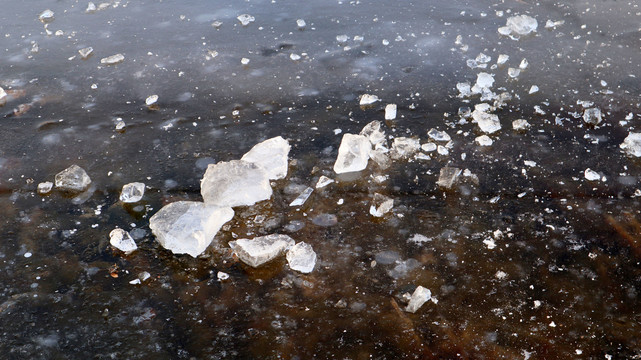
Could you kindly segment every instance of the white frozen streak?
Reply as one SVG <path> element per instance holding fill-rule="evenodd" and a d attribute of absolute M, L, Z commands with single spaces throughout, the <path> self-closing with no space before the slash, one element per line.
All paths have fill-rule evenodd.
<path fill-rule="evenodd" d="M 364 170 L 367 166 L 368 161 L 371 149 L 371 145 L 368 137 L 361 135 L 356 135 L 347 133 L 343 135 L 343 137 L 338 152 L 338 156 L 333 168 L 337 174 Z"/>
<path fill-rule="evenodd" d="M 428 289 L 421 286 L 418 286 L 415 290 L 410 299 L 409 303 L 404 311 L 415 313 L 423 304 L 431 299 L 431 291 Z"/>
<path fill-rule="evenodd" d="M 276 234 L 271 234 L 265 236 L 257 237 L 253 239 L 241 239 L 234 241 L 230 241 L 229 245 L 241 261 L 253 267 L 257 267 L 277 257 L 290 248 L 296 243 L 292 238 L 286 235 Z"/>
<path fill-rule="evenodd" d="M 312 247 L 312 246 L 304 242 L 300 242 L 294 246 L 286 253 L 286 258 L 291 269 L 297 271 L 304 273 L 308 273 L 312 272 L 315 266 L 317 260 L 317 256 Z"/>
<path fill-rule="evenodd" d="M 277 137 L 271 138 L 257 144 L 242 157 L 241 160 L 253 163 L 263 168 L 271 180 L 276 180 L 285 178 L 288 170 L 288 155 L 291 148 L 287 140 L 279 136 Z"/>

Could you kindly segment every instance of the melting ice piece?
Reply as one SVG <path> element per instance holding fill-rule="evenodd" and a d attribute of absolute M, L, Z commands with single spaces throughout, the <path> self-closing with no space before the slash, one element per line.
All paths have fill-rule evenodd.
<path fill-rule="evenodd" d="M 186 201 L 179 201 L 167 205 L 151 217 L 149 226 L 160 245 L 176 254 L 188 254 L 195 257 L 205 251 L 222 225 L 233 218 L 235 212 L 229 207 L 217 207 L 200 202 Z"/>
<path fill-rule="evenodd" d="M 264 169 L 271 180 L 276 180 L 285 178 L 288 170 L 288 155 L 291 148 L 287 140 L 279 136 L 278 137 L 274 137 L 257 144 L 240 159 L 242 160 L 256 164 Z"/>
<path fill-rule="evenodd" d="M 325 176 L 321 176 L 315 185 L 316 189 L 319 189 L 324 187 L 336 181 L 330 178 Z"/>
<path fill-rule="evenodd" d="M 43 23 L 48 23 L 53 21 L 54 19 L 54 12 L 51 10 L 48 9 L 39 14 L 39 20 Z"/>
<path fill-rule="evenodd" d="M 372 203 L 370 207 L 369 212 L 372 216 L 378 217 L 382 217 L 392 209 L 394 203 L 394 199 L 388 197 L 378 193 L 375 193 Z"/>
<path fill-rule="evenodd" d="M 210 164 L 207 169 L 201 182 L 201 193 L 206 204 L 222 207 L 248 206 L 263 200 L 269 199 L 272 194 L 272 189 L 270 185 L 268 175 L 261 166 L 241 160 L 234 160 L 227 162 L 220 162 L 216 164 Z"/>
<path fill-rule="evenodd" d="M 133 203 L 137 202 L 141 200 L 144 194 L 145 188 L 145 183 L 135 182 L 134 183 L 130 183 L 123 186 L 120 196 L 120 201 L 127 203 Z"/>
<path fill-rule="evenodd" d="M 125 58 L 124 55 L 119 53 L 111 56 L 107 57 L 101 59 L 101 64 L 106 65 L 113 65 L 118 64 L 124 61 Z"/>
<path fill-rule="evenodd" d="M 519 15 L 517 16 L 513 16 L 508 18 L 506 22 L 506 26 L 498 28 L 498 32 L 502 35 L 509 36 L 513 39 L 518 40 L 519 36 L 527 35 L 537 30 L 538 24 L 536 19 L 527 15 Z"/>
<path fill-rule="evenodd" d="M 418 286 L 413 293 L 410 299 L 409 303 L 404 311 L 415 313 L 423 304 L 431 299 L 431 291 L 428 289 L 421 286 Z"/>
<path fill-rule="evenodd" d="M 317 260 L 317 256 L 312 247 L 312 246 L 304 242 L 300 242 L 289 249 L 289 250 L 286 254 L 286 258 L 291 269 L 297 271 L 304 273 L 308 273 L 312 272 L 315 266 Z"/>
<path fill-rule="evenodd" d="M 137 246 L 134 240 L 128 232 L 120 228 L 116 228 L 110 232 L 109 237 L 110 235 L 110 244 L 116 248 L 128 254 L 129 254 L 137 249 Z"/>
<path fill-rule="evenodd" d="M 397 105 L 395 104 L 387 104 L 385 108 L 385 114 L 384 116 L 385 120 L 393 120 L 396 118 L 397 114 Z"/>
<path fill-rule="evenodd" d="M 517 68 L 513 68 L 511 67 L 509 68 L 508 69 L 508 76 L 511 78 L 515 78 L 519 76 L 521 70 Z"/>
<path fill-rule="evenodd" d="M 436 141 L 441 141 L 446 142 L 451 140 L 451 137 L 444 131 L 439 131 L 433 128 L 428 131 L 427 135 L 431 138 Z"/>
<path fill-rule="evenodd" d="M 242 26 L 247 26 L 251 23 L 255 21 L 255 17 L 248 14 L 242 14 L 237 17 L 237 18 L 239 22 L 240 22 Z"/>
<path fill-rule="evenodd" d="M 77 51 L 80 55 L 82 59 L 86 59 L 90 57 L 93 53 L 93 48 L 91 47 L 86 47 L 88 48 L 84 48 Z"/>
<path fill-rule="evenodd" d="M 641 133 L 632 133 L 631 131 L 620 146 L 620 147 L 628 156 L 641 157 Z"/>
<path fill-rule="evenodd" d="M 289 206 L 300 206 L 304 204 L 312 193 L 314 189 L 310 187 L 307 187 L 298 197 L 289 204 Z"/>
<path fill-rule="evenodd" d="M 371 149 L 371 145 L 368 137 L 361 135 L 356 135 L 347 133 L 343 135 L 343 137 L 338 152 L 338 156 L 333 168 L 337 174 L 364 170 L 367 166 L 368 161 Z"/>
<path fill-rule="evenodd" d="M 477 104 L 474 111 L 472 112 L 472 116 L 473 120 L 477 123 L 481 131 L 490 134 L 495 132 L 501 129 L 501 125 L 498 116 L 494 114 L 487 113 L 486 111 L 489 110 L 489 106 L 480 106 L 483 105 L 488 105 L 486 104 Z"/>
<path fill-rule="evenodd" d="M 360 100 L 359 105 L 363 106 L 364 105 L 370 105 L 378 101 L 380 101 L 379 100 L 378 96 L 369 94 L 363 94 L 360 98 Z"/>
<path fill-rule="evenodd" d="M 418 139 L 409 138 L 405 137 L 396 137 L 393 142 L 391 152 L 391 156 L 396 159 L 405 158 L 409 157 L 418 152 L 421 147 L 420 142 Z"/>
<path fill-rule="evenodd" d="M 147 97 L 145 101 L 145 103 L 148 107 L 149 106 L 153 105 L 158 101 L 159 97 L 158 95 L 152 95 L 148 97 Z"/>
<path fill-rule="evenodd" d="M 87 189 L 91 183 L 91 179 L 83 169 L 75 164 L 55 175 L 55 186 L 61 190 L 66 191 L 75 192 L 79 192 L 83 191 Z"/>
<path fill-rule="evenodd" d="M 385 142 L 385 133 L 380 130 L 381 125 L 381 121 L 372 121 L 363 127 L 360 133 L 360 135 L 366 136 L 374 147 L 381 145 Z"/>
<path fill-rule="evenodd" d="M 477 88 L 481 89 L 486 88 L 488 89 L 492 87 L 494 83 L 494 75 L 488 73 L 482 72 L 477 75 L 477 79 L 476 83 L 474 87 Z M 475 92 L 481 92 L 479 91 L 474 91 L 474 89 L 471 89 Z"/>
<path fill-rule="evenodd" d="M 265 236 L 257 237 L 253 239 L 241 239 L 234 241 L 230 241 L 229 245 L 241 261 L 253 267 L 257 267 L 277 257 L 290 248 L 296 243 L 292 238 L 286 235 L 278 234 L 271 234 Z"/>
<path fill-rule="evenodd" d="M 456 87 L 459 92 L 458 98 L 459 97 L 467 97 L 471 95 L 472 94 L 471 89 L 471 87 L 469 83 L 465 82 L 466 83 L 457 83 Z"/>
<path fill-rule="evenodd" d="M 598 108 L 589 108 L 584 111 L 583 115 L 583 119 L 585 123 L 592 125 L 598 125 L 602 120 L 602 114 L 600 109 Z"/>
<path fill-rule="evenodd" d="M 439 178 L 437 182 L 438 187 L 439 186 L 447 189 L 451 189 L 458 179 L 462 172 L 462 170 L 458 168 L 454 167 L 443 167 L 440 171 Z"/>

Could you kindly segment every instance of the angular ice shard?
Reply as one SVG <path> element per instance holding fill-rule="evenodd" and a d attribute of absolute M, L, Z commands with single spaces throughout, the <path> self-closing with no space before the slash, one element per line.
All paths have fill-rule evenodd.
<path fill-rule="evenodd" d="M 241 160 L 234 160 L 227 162 L 220 162 L 216 164 L 210 164 L 207 169 L 201 182 L 201 193 L 206 204 L 222 207 L 248 206 L 263 200 L 269 199 L 272 194 L 272 189 L 270 184 L 268 175 L 261 166 Z"/>
<path fill-rule="evenodd" d="M 600 174 L 597 172 L 588 168 L 584 171 L 584 176 L 587 180 L 592 181 L 599 181 L 601 178 Z"/>
<path fill-rule="evenodd" d="M 306 21 L 303 19 L 297 19 L 296 21 L 297 27 L 301 30 L 303 30 L 306 26 Z"/>
<path fill-rule="evenodd" d="M 385 114 L 384 116 L 385 120 L 393 120 L 396 118 L 397 114 L 397 105 L 395 104 L 387 104 L 385 108 Z"/>
<path fill-rule="evenodd" d="M 248 14 L 242 14 L 237 17 L 237 18 L 239 22 L 240 22 L 242 26 L 246 26 L 255 21 L 255 17 Z"/>
<path fill-rule="evenodd" d="M 438 181 L 437 180 L 437 185 L 447 189 L 451 189 L 458 179 L 462 172 L 462 170 L 458 168 L 454 167 L 445 167 L 441 168 Z"/>
<path fill-rule="evenodd" d="M 55 184 L 58 189 L 65 191 L 76 192 L 80 192 L 86 190 L 91 183 L 91 179 L 83 169 L 75 164 L 55 175 Z"/>
<path fill-rule="evenodd" d="M 497 62 L 498 65 L 501 65 L 506 63 L 509 59 L 509 55 L 500 54 L 498 57 Z"/>
<path fill-rule="evenodd" d="M 508 69 L 508 76 L 511 78 L 515 78 L 519 76 L 521 70 L 517 68 L 513 68 L 511 67 L 509 68 Z"/>
<path fill-rule="evenodd" d="M 490 146 L 493 144 L 493 140 L 489 137 L 486 135 L 482 135 L 480 136 L 475 138 L 475 141 L 478 145 L 483 146 Z"/>
<path fill-rule="evenodd" d="M 472 112 L 472 116 L 473 120 L 477 123 L 481 131 L 490 134 L 495 132 L 501 129 L 501 125 L 498 116 L 493 114 L 488 113 L 485 111 L 489 110 L 489 106 L 480 106 L 483 105 L 488 105 L 486 104 L 477 104 L 474 111 Z"/>
<path fill-rule="evenodd" d="M 517 119 L 512 122 L 512 126 L 515 131 L 524 131 L 530 128 L 530 124 L 524 119 Z"/>
<path fill-rule="evenodd" d="M 87 6 L 86 13 L 92 13 L 97 11 L 97 7 L 96 6 L 93 2 L 89 2 Z"/>
<path fill-rule="evenodd" d="M 253 163 L 263 168 L 271 180 L 276 180 L 285 178 L 288 170 L 288 155 L 291 148 L 287 140 L 279 136 L 278 137 L 274 137 L 257 144 L 241 158 L 241 160 Z"/>
<path fill-rule="evenodd" d="M 88 48 L 84 48 L 77 51 L 80 55 L 82 59 L 88 59 L 93 53 L 93 48 L 91 47 L 86 47 Z"/>
<path fill-rule="evenodd" d="M 152 95 L 148 97 L 147 97 L 145 101 L 145 104 L 148 106 L 154 105 L 158 101 L 159 97 L 158 95 Z"/>
<path fill-rule="evenodd" d="M 116 228 L 110 232 L 109 237 L 110 235 L 110 244 L 116 248 L 128 254 L 129 254 L 137 249 L 137 246 L 134 240 L 128 232 L 120 228 Z"/>
<path fill-rule="evenodd" d="M 360 133 L 360 135 L 366 136 L 374 147 L 384 144 L 385 140 L 385 133 L 380 130 L 381 125 L 381 121 L 372 121 L 363 127 Z"/>
<path fill-rule="evenodd" d="M 359 105 L 363 106 L 365 105 L 369 105 L 373 104 L 379 100 L 378 96 L 369 94 L 363 94 L 360 98 L 360 100 Z"/>
<path fill-rule="evenodd" d="M 532 32 L 537 30 L 538 24 L 536 19 L 527 15 L 519 15 L 507 18 L 506 26 L 498 28 L 498 32 L 502 35 L 509 36 L 513 39 L 518 40 L 519 36 L 529 35 Z"/>
<path fill-rule="evenodd" d="M 419 285 L 415 290 L 410 299 L 409 303 L 404 311 L 415 313 L 423 304 L 431 299 L 431 291 Z"/>
<path fill-rule="evenodd" d="M 403 137 L 396 137 L 393 142 L 391 151 L 390 151 L 392 158 L 397 159 L 403 158 L 407 158 L 413 155 L 418 152 L 421 146 L 419 140 L 411 138 Z"/>
<path fill-rule="evenodd" d="M 119 53 L 111 56 L 107 57 L 101 59 L 101 64 L 106 65 L 113 65 L 118 64 L 124 61 L 125 58 L 124 55 Z"/>
<path fill-rule="evenodd" d="M 289 204 L 289 206 L 300 206 L 304 204 L 312 193 L 314 189 L 310 187 L 307 187 L 298 197 Z"/>
<path fill-rule="evenodd" d="M 296 243 L 292 238 L 286 235 L 278 234 L 271 234 L 265 236 L 257 237 L 253 239 L 241 239 L 234 241 L 230 241 L 229 245 L 241 261 L 253 267 L 257 267 L 277 257 L 290 248 Z"/>
<path fill-rule="evenodd" d="M 43 23 L 48 23 L 54 20 L 54 12 L 51 10 L 48 9 L 44 11 L 39 15 L 39 20 Z"/>
<path fill-rule="evenodd" d="M 46 181 L 48 182 L 43 182 L 38 184 L 37 188 L 37 192 L 40 194 L 45 194 L 49 193 L 52 190 L 53 184 L 54 183 Z"/>
<path fill-rule="evenodd" d="M 337 174 L 364 170 L 367 166 L 368 161 L 371 149 L 371 145 L 368 137 L 361 135 L 357 135 L 346 133 L 343 137 L 338 152 L 338 156 L 333 168 Z"/>
<path fill-rule="evenodd" d="M 127 203 L 133 203 L 137 202 L 141 200 L 144 194 L 145 188 L 145 183 L 135 182 L 134 183 L 130 183 L 123 186 L 120 196 L 120 201 Z"/>
<path fill-rule="evenodd" d="M 382 217 L 392 209 L 394 204 L 394 199 L 388 197 L 378 193 L 375 193 L 370 207 L 369 212 L 372 216 L 378 217 Z"/>
<path fill-rule="evenodd" d="M 598 108 L 589 108 L 584 111 L 583 115 L 583 119 L 585 123 L 592 125 L 598 125 L 602 120 L 602 114 L 600 109 Z"/>
<path fill-rule="evenodd" d="M 442 141 L 446 142 L 451 140 L 451 137 L 444 131 L 439 131 L 433 128 L 428 131 L 427 135 L 431 138 L 436 141 Z"/>
<path fill-rule="evenodd" d="M 167 205 L 151 217 L 149 226 L 160 245 L 176 254 L 188 254 L 195 257 L 205 251 L 222 225 L 233 218 L 235 212 L 229 207 L 218 207 L 200 202 L 186 201 L 179 201 Z"/>
<path fill-rule="evenodd" d="M 324 187 L 336 181 L 334 181 L 334 180 L 325 176 L 321 176 L 318 180 L 315 186 L 317 190 Z"/>
<path fill-rule="evenodd" d="M 630 132 L 621 145 L 619 146 L 628 156 L 641 157 L 641 133 L 634 133 Z"/>
<path fill-rule="evenodd" d="M 312 247 L 312 246 L 304 242 L 300 242 L 293 246 L 286 254 L 286 258 L 291 269 L 297 271 L 304 273 L 308 273 L 312 272 L 316 264 L 317 256 Z"/>

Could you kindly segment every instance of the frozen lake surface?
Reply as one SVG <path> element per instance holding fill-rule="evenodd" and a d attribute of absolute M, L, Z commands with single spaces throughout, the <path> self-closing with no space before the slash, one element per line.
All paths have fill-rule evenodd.
<path fill-rule="evenodd" d="M 0 8 L 0 299 L 0 351 L 9 359 L 93 358 L 98 359 L 569 359 L 626 359 L 641 357 L 641 161 L 627 145 L 629 134 L 641 132 L 641 4 L 635 1 L 349 1 L 115 0 L 103 2 L 37 0 L 7 1 Z M 291 146 L 286 177 L 270 179 L 271 197 L 250 206 L 238 206 L 201 256 L 177 255 L 160 245 L 150 228 L 150 218 L 168 203 L 202 200 L 200 182 L 209 164 L 238 160 L 256 144 L 281 135 Z M 246 265 L 228 243 L 273 234 L 288 234 L 302 253 L 312 248 L 317 257 L 314 269 L 294 270 L 289 253 L 256 267 Z M 381 121 L 377 146 L 364 152 L 365 169 L 342 173 L 335 165 L 344 135 L 360 133 L 371 121 Z M 91 182 L 74 194 L 43 185 L 74 164 L 84 169 Z M 116 228 L 127 230 L 138 249 L 126 253 L 110 245 L 110 233 Z M 123 184 L 144 183 L 144 191 L 134 187 L 123 197 Z"/>

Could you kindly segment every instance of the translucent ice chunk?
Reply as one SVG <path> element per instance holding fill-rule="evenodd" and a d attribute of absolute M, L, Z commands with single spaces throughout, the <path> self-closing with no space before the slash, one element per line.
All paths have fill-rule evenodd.
<path fill-rule="evenodd" d="M 127 203 L 133 203 L 137 202 L 141 200 L 144 194 L 145 188 L 145 183 L 135 182 L 134 183 L 130 183 L 123 186 L 120 196 L 120 201 Z"/>
<path fill-rule="evenodd" d="M 595 171 L 589 168 L 584 171 L 584 175 L 587 180 L 592 181 L 597 181 L 601 179 L 601 176 Z"/>
<path fill-rule="evenodd" d="M 217 207 L 200 202 L 180 201 L 166 205 L 150 218 L 149 226 L 160 245 L 176 254 L 188 254 L 195 258 L 206 250 L 221 226 L 233 218 L 235 212 L 229 207 Z"/>
<path fill-rule="evenodd" d="M 600 109 L 598 108 L 589 108 L 584 111 L 583 115 L 583 119 L 585 123 L 592 125 L 598 125 L 602 120 L 602 114 Z"/>
<path fill-rule="evenodd" d="M 506 63 L 509 59 L 509 55 L 501 54 L 498 56 L 497 63 L 499 65 L 501 65 Z"/>
<path fill-rule="evenodd" d="M 429 142 L 421 145 L 421 149 L 426 152 L 432 152 L 436 150 L 437 150 L 437 146 L 435 143 Z"/>
<path fill-rule="evenodd" d="M 519 76 L 520 74 L 520 69 L 518 68 L 514 68 L 510 67 L 509 69 L 508 67 L 508 76 L 511 78 L 515 78 Z"/>
<path fill-rule="evenodd" d="M 369 212 L 372 216 L 378 217 L 382 217 L 392 209 L 394 204 L 394 199 L 388 197 L 378 193 L 375 193 L 370 207 Z"/>
<path fill-rule="evenodd" d="M 537 30 L 538 24 L 536 19 L 527 15 L 516 15 L 508 18 L 506 22 L 506 26 L 498 28 L 498 31 L 500 34 L 512 37 L 513 39 L 517 39 L 521 36 L 527 35 Z"/>
<path fill-rule="evenodd" d="M 84 169 L 76 165 L 73 165 L 68 168 L 55 175 L 55 184 L 58 189 L 65 191 L 76 192 L 80 192 L 86 190 L 91 183 L 91 179 L 87 174 Z"/>
<path fill-rule="evenodd" d="M 397 159 L 403 158 L 407 158 L 413 155 L 418 152 L 421 146 L 419 140 L 417 139 L 405 137 L 397 137 L 393 140 L 391 151 L 390 151 L 392 158 Z"/>
<path fill-rule="evenodd" d="M 375 147 L 384 143 L 386 138 L 384 132 L 380 130 L 381 125 L 381 121 L 373 121 L 364 126 L 360 133 L 360 135 L 366 136 L 369 140 L 371 144 Z"/>
<path fill-rule="evenodd" d="M 467 97 L 471 95 L 471 87 L 469 83 L 465 82 L 466 83 L 457 83 L 456 87 L 459 92 L 458 98 L 459 97 Z"/>
<path fill-rule="evenodd" d="M 531 94 L 535 93 L 539 91 L 539 87 L 536 85 L 532 85 L 529 91 L 529 94 Z"/>
<path fill-rule="evenodd" d="M 324 187 L 334 182 L 334 180 L 330 178 L 325 176 L 321 176 L 315 186 L 317 190 Z"/>
<path fill-rule="evenodd" d="M 312 272 L 315 266 L 317 260 L 317 256 L 312 247 L 312 246 L 304 242 L 300 242 L 293 246 L 286 254 L 286 258 L 291 269 L 297 271 L 304 273 L 308 273 Z"/>
<path fill-rule="evenodd" d="M 97 11 L 97 7 L 96 6 L 93 2 L 89 2 L 85 11 L 87 12 L 85 13 L 92 13 Z"/>
<path fill-rule="evenodd" d="M 360 98 L 359 105 L 363 106 L 364 105 L 370 105 L 378 101 L 380 101 L 379 100 L 378 96 L 369 94 L 363 94 Z"/>
<path fill-rule="evenodd" d="M 341 44 L 343 44 L 347 42 L 349 38 L 347 35 L 341 34 L 343 35 L 338 35 L 336 36 L 336 40 Z"/>
<path fill-rule="evenodd" d="M 158 95 L 152 95 L 148 97 L 147 97 L 145 101 L 145 104 L 148 106 L 154 105 L 158 101 L 159 97 Z"/>
<path fill-rule="evenodd" d="M 423 304 L 431 299 L 431 291 L 421 286 L 418 286 L 413 293 L 410 299 L 409 303 L 404 311 L 415 313 Z"/>
<path fill-rule="evenodd" d="M 631 131 L 620 146 L 620 147 L 628 156 L 641 157 L 641 133 L 632 133 Z"/>
<path fill-rule="evenodd" d="M 387 104 L 385 108 L 385 114 L 384 116 L 385 120 L 393 120 L 396 118 L 397 112 L 397 105 L 395 104 Z"/>
<path fill-rule="evenodd" d="M 494 75 L 488 73 L 482 72 L 478 74 L 477 75 L 477 80 L 475 85 L 479 87 L 480 88 L 490 88 L 493 86 L 494 82 Z"/>
<path fill-rule="evenodd" d="M 458 168 L 454 167 L 443 167 L 440 171 L 439 178 L 437 182 L 438 187 L 439 186 L 447 189 L 451 189 L 458 179 L 462 172 L 462 170 Z"/>
<path fill-rule="evenodd" d="M 524 58 L 519 65 L 519 68 L 522 70 L 526 69 L 529 65 L 529 62 Z"/>
<path fill-rule="evenodd" d="M 475 109 L 472 113 L 472 118 L 478 125 L 481 131 L 490 134 L 495 132 L 501 129 L 501 125 L 499 119 L 497 115 L 488 113 L 484 111 L 480 111 L 479 108 L 475 108 Z"/>
<path fill-rule="evenodd" d="M 201 182 L 201 193 L 205 202 L 209 205 L 224 207 L 247 206 L 252 205 L 259 201 L 268 199 L 272 196 L 272 191 L 268 175 L 264 168 L 254 163 L 241 160 L 234 160 L 227 162 L 220 162 L 216 164 L 210 164 L 207 169 Z"/>
<path fill-rule="evenodd" d="M 286 177 L 288 169 L 288 155 L 291 148 L 288 141 L 280 136 L 274 137 L 257 144 L 240 159 L 242 160 L 254 163 L 264 169 L 270 179 L 275 180 L 282 179 Z"/>
<path fill-rule="evenodd" d="M 248 14 L 242 14 L 237 17 L 237 18 L 239 22 L 240 22 L 242 26 L 247 26 L 251 23 L 255 21 L 255 17 Z"/>
<path fill-rule="evenodd" d="M 290 248 L 296 243 L 292 238 L 286 235 L 278 234 L 272 234 L 259 237 L 252 239 L 241 239 L 234 241 L 230 241 L 229 245 L 241 261 L 253 267 L 257 267 L 277 257 Z"/>
<path fill-rule="evenodd" d="M 475 137 L 475 141 L 478 145 L 483 146 L 490 146 L 493 144 L 493 140 L 489 137 L 487 135 L 483 135 L 476 138 Z"/>
<path fill-rule="evenodd" d="M 433 128 L 428 131 L 427 135 L 432 139 L 436 141 L 441 141 L 446 142 L 451 140 L 451 137 L 444 131 L 440 131 Z"/>
<path fill-rule="evenodd" d="M 5 90 L 1 87 L 0 88 L 0 106 L 2 106 L 6 103 L 8 95 Z"/>
<path fill-rule="evenodd" d="M 314 189 L 310 187 L 307 187 L 298 197 L 289 204 L 289 206 L 300 206 L 304 204 L 312 193 Z"/>
<path fill-rule="evenodd" d="M 303 19 L 300 19 L 296 20 L 297 27 L 302 30 L 303 29 L 306 27 L 306 21 Z"/>
<path fill-rule="evenodd" d="M 343 137 L 338 152 L 338 156 L 333 168 L 337 174 L 364 170 L 367 166 L 371 148 L 371 145 L 368 137 L 361 135 L 356 135 L 347 133 L 343 135 Z"/>
<path fill-rule="evenodd" d="M 101 64 L 106 65 L 113 65 L 118 64 L 124 61 L 125 58 L 124 55 L 119 53 L 111 56 L 107 57 L 101 59 Z"/>
<path fill-rule="evenodd" d="M 40 194 L 45 194 L 49 193 L 52 190 L 53 184 L 54 183 L 46 181 L 48 182 L 43 182 L 38 184 L 37 188 L 37 192 Z"/>
<path fill-rule="evenodd" d="M 134 240 L 127 231 L 117 228 L 110 232 L 109 237 L 110 235 L 110 244 L 116 248 L 128 254 L 136 250 L 137 246 Z"/>
<path fill-rule="evenodd" d="M 524 131 L 530 128 L 530 125 L 526 120 L 522 119 L 517 119 L 512 122 L 512 126 L 514 130 L 519 131 Z"/>
<path fill-rule="evenodd" d="M 52 10 L 46 9 L 48 10 L 44 10 L 39 16 L 39 20 L 43 23 L 48 23 L 54 20 L 54 13 Z"/>
<path fill-rule="evenodd" d="M 86 59 L 90 57 L 93 53 L 93 48 L 91 47 L 86 47 L 88 48 L 84 48 L 77 51 L 80 55 L 82 59 Z"/>

